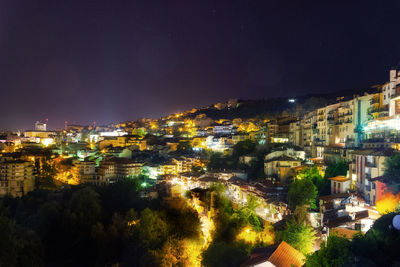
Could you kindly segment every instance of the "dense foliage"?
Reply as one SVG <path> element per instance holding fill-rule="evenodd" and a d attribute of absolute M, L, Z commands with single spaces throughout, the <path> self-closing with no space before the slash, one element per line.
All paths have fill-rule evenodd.
<path fill-rule="evenodd" d="M 200 223 L 196 211 L 191 208 L 185 200 L 178 198 L 166 200 L 158 200 L 150 201 L 140 197 L 139 190 L 140 180 L 132 179 L 119 182 L 106 187 L 98 187 L 80 186 L 55 192 L 43 191 L 35 191 L 20 199 L 3 199 L 0 214 L 0 266 L 36 266 L 40 265 L 85 266 L 102 266 L 118 263 L 125 266 L 168 266 L 167 262 L 171 265 L 191 265 L 194 260 L 192 255 L 200 255 L 191 251 L 198 251 L 202 241 L 200 237 Z"/>
<path fill-rule="evenodd" d="M 350 254 L 350 241 L 344 238 L 339 237 L 335 236 L 329 236 L 327 242 L 322 245 L 319 251 L 317 251 L 313 254 L 308 257 L 306 265 L 307 267 L 311 267 L 328 266 L 337 267 L 344 266 L 348 261 Z"/>
<path fill-rule="evenodd" d="M 311 209 L 315 209 L 316 207 L 317 188 L 311 180 L 312 179 L 298 179 L 291 183 L 290 185 L 288 193 L 288 203 L 289 207 L 293 210 L 298 206 L 308 205 Z"/>
<path fill-rule="evenodd" d="M 351 241 L 338 237 L 329 237 L 328 242 L 322 246 L 321 250 L 316 252 L 307 258 L 306 266 L 400 266 L 400 256 L 398 246 L 400 243 L 400 231 L 395 229 L 392 225 L 393 217 L 400 213 L 389 213 L 391 214 L 384 215 L 375 222 L 373 226 L 365 235 L 359 234 Z"/>
<path fill-rule="evenodd" d="M 400 153 L 397 153 L 392 156 L 386 159 L 385 164 L 385 175 L 388 180 L 395 183 L 400 183 Z"/>
<path fill-rule="evenodd" d="M 325 178 L 329 178 L 337 176 L 346 176 L 349 166 L 349 164 L 344 161 L 340 161 L 338 162 L 329 164 L 325 172 Z"/>
<path fill-rule="evenodd" d="M 214 211 L 213 220 L 215 224 L 215 231 L 213 241 L 209 247 L 203 254 L 203 259 L 202 263 L 206 266 L 239 266 L 247 257 L 250 251 L 254 247 L 272 245 L 274 237 L 271 225 L 264 225 L 255 213 L 255 209 L 259 204 L 256 198 L 249 197 L 246 205 L 242 207 L 234 208 L 231 201 L 228 200 L 224 194 L 225 189 L 221 184 L 212 189 L 211 193 L 213 201 L 212 205 Z"/>
<path fill-rule="evenodd" d="M 286 222 L 286 226 L 284 230 L 278 232 L 276 236 L 277 242 L 285 241 L 305 255 L 309 254 L 312 250 L 314 242 L 316 238 L 316 233 L 309 223 L 307 215 L 307 208 L 304 204 L 303 206 L 297 206 L 293 215 L 291 219 Z"/>
<path fill-rule="evenodd" d="M 209 156 L 209 162 L 207 166 L 208 170 L 238 169 L 241 169 L 247 173 L 249 180 L 254 180 L 261 179 L 265 177 L 264 172 L 264 159 L 265 155 L 269 150 L 265 147 L 256 144 L 254 141 L 248 139 L 240 142 L 233 146 L 232 155 L 224 155 L 221 153 L 215 152 L 211 152 Z M 255 158 L 248 164 L 244 164 L 240 161 L 240 157 L 245 156 L 250 155 Z"/>

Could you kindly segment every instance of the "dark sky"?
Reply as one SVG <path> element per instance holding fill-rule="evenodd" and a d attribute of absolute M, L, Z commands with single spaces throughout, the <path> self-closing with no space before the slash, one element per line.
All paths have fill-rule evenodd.
<path fill-rule="evenodd" d="M 131 120 L 143 117 L 154 117 L 233 98 L 249 99 L 297 95 L 365 87 L 388 79 L 388 70 L 400 63 L 400 1 L 355 1 L 343 0 L 321 1 L 243 0 L 211 1 L 203 0 L 161 1 L 87 0 L 0 0 L 0 82 L 1 98 L 0 129 L 32 129 L 34 121 L 48 118 L 50 128 L 61 127 L 66 119 L 71 123 L 91 124 L 94 120 L 98 124 Z"/>

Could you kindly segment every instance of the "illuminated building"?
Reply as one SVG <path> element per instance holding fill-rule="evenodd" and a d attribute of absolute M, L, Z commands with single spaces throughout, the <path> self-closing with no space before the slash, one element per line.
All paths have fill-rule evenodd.
<path fill-rule="evenodd" d="M 226 125 L 217 125 L 213 127 L 213 133 L 216 135 L 231 135 L 235 133 L 236 133 L 236 128 L 234 128 L 232 124 L 228 124 Z"/>
<path fill-rule="evenodd" d="M 201 159 L 196 158 L 186 157 L 181 157 L 178 159 L 172 159 L 172 162 L 176 164 L 177 165 L 176 172 L 179 173 L 189 172 L 191 171 L 193 166 L 203 166 L 203 165 L 200 160 Z"/>
<path fill-rule="evenodd" d="M 46 123 L 42 123 L 38 121 L 35 123 L 35 131 L 46 131 Z"/>
<path fill-rule="evenodd" d="M 140 175 L 142 170 L 142 164 L 129 159 L 123 158 L 118 158 L 112 157 L 114 158 L 107 158 L 101 161 L 99 167 L 98 175 L 100 180 L 105 181 L 111 181 L 121 179 L 131 178 Z"/>
<path fill-rule="evenodd" d="M 275 177 L 281 182 L 286 183 L 293 172 L 292 168 L 296 167 L 300 165 L 301 165 L 301 160 L 297 159 L 283 155 L 278 157 L 267 160 L 264 163 L 264 172 L 267 177 L 272 178 L 270 177 Z"/>
<path fill-rule="evenodd" d="M 214 136 L 208 136 L 206 139 L 206 143 L 207 149 L 209 149 L 216 152 L 223 152 L 227 150 L 233 146 L 232 140 L 230 136 L 218 136 L 220 137 Z"/>
<path fill-rule="evenodd" d="M 371 182 L 372 179 L 384 175 L 385 167 L 384 163 L 386 159 L 395 153 L 392 149 L 379 150 L 369 149 L 362 149 L 351 152 L 353 159 L 349 167 L 349 176 L 352 180 L 352 186 L 363 196 L 367 203 L 374 205 L 376 202 L 376 193 L 372 191 L 375 190 L 374 186 Z"/>
<path fill-rule="evenodd" d="M 114 137 L 128 135 L 128 133 L 121 130 L 114 130 L 116 131 L 108 132 L 100 132 L 100 136 L 105 137 Z"/>
<path fill-rule="evenodd" d="M 268 160 L 282 156 L 292 157 L 293 158 L 303 160 L 305 159 L 305 151 L 301 149 L 297 148 L 276 148 L 276 149 L 265 156 L 265 160 Z"/>
<path fill-rule="evenodd" d="M 159 175 L 177 174 L 178 172 L 178 166 L 172 161 L 170 161 L 159 165 L 158 170 Z"/>
<path fill-rule="evenodd" d="M 388 105 L 390 101 L 390 99 L 394 97 L 397 93 L 396 91 L 396 87 L 400 84 L 400 73 L 395 70 L 390 70 L 390 77 L 389 82 L 385 83 L 382 87 L 383 99 L 383 105 Z"/>
<path fill-rule="evenodd" d="M 315 141 L 317 146 L 323 146 L 334 145 L 335 138 L 334 137 L 335 132 L 334 128 L 337 122 L 334 117 L 337 117 L 338 108 L 342 105 L 339 103 L 334 104 L 326 106 L 317 110 L 317 125 L 316 127 L 317 131 L 317 135 Z"/>
<path fill-rule="evenodd" d="M 313 112 L 306 113 L 301 121 L 303 138 L 302 139 L 302 144 L 308 156 L 316 156 L 316 154 L 314 150 L 314 142 L 317 132 L 316 133 L 317 121 L 317 111 L 311 111 Z"/>
<path fill-rule="evenodd" d="M 18 160 L 8 160 L 0 158 L 0 197 L 4 196 L 9 195 L 13 197 L 20 197 L 35 189 L 34 188 L 35 180 L 33 173 L 33 167 L 32 163 L 28 161 Z"/>
<path fill-rule="evenodd" d="M 336 176 L 328 179 L 331 181 L 331 194 L 337 194 L 349 192 L 347 191 L 350 190 L 351 180 L 350 178 L 342 176 Z"/>
<path fill-rule="evenodd" d="M 386 117 L 390 114 L 389 113 L 388 105 L 383 105 L 383 97 L 382 86 L 378 88 L 379 92 L 375 94 L 371 100 L 371 106 L 368 112 L 372 119 L 376 119 L 384 117 Z"/>
<path fill-rule="evenodd" d="M 207 148 L 206 141 L 207 143 L 207 138 L 205 137 L 194 137 L 192 140 L 192 146 L 193 150 L 198 151 L 202 150 Z"/>
<path fill-rule="evenodd" d="M 105 180 L 100 180 L 96 173 L 96 165 L 95 161 L 75 161 L 74 163 L 73 174 L 80 182 L 81 183 L 102 184 L 106 182 Z"/>
<path fill-rule="evenodd" d="M 49 138 L 56 135 L 56 133 L 51 131 L 35 131 L 29 130 L 31 131 L 26 131 L 24 132 L 24 136 L 28 138 L 32 137 L 35 138 Z"/>
<path fill-rule="evenodd" d="M 115 147 L 132 147 L 138 150 L 144 150 L 147 148 L 146 141 L 142 139 L 142 138 L 135 135 L 122 135 L 124 136 L 109 137 L 105 137 L 103 140 L 99 142 L 99 149 L 101 150 L 105 148 L 110 146 Z"/>
<path fill-rule="evenodd" d="M 247 139 L 249 139 L 249 136 L 244 134 L 234 134 L 236 135 L 232 135 L 232 140 L 233 144 L 237 144 L 238 142 L 245 141 Z"/>
<path fill-rule="evenodd" d="M 302 121 L 298 120 L 289 124 L 289 142 L 294 145 L 297 146 L 302 146 L 303 142 L 302 133 L 302 129 L 301 122 Z"/>

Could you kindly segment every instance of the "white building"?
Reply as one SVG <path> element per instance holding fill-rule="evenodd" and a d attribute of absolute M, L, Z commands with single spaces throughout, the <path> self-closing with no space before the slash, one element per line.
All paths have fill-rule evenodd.
<path fill-rule="evenodd" d="M 396 96 L 396 88 L 399 83 L 400 85 L 400 72 L 397 72 L 397 70 L 390 70 L 390 78 L 389 82 L 385 83 L 382 88 L 383 98 L 383 105 L 388 105 L 390 101 L 390 99 Z"/>
<path fill-rule="evenodd" d="M 38 121 L 36 121 L 35 126 L 35 131 L 46 131 L 46 123 L 42 123 Z"/>

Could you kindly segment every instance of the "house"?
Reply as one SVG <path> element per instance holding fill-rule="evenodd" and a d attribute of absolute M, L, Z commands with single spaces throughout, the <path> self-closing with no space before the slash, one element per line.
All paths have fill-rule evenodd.
<path fill-rule="evenodd" d="M 293 172 L 292 168 L 296 167 L 300 165 L 301 165 L 301 160 L 296 159 L 288 156 L 283 155 L 266 161 L 264 163 L 264 173 L 265 173 L 267 177 L 276 177 L 280 182 L 287 183 L 289 178 Z"/>
<path fill-rule="evenodd" d="M 256 267 L 274 267 L 272 266 L 281 267 L 300 267 L 304 265 L 306 259 L 304 255 L 284 241 L 282 241 L 272 254 L 267 259 L 267 253 L 261 254 L 256 256 L 252 254 L 249 260 L 248 260 L 241 265 L 243 267 L 248 267 L 252 266 Z"/>
<path fill-rule="evenodd" d="M 336 194 L 345 193 L 350 190 L 351 180 L 350 178 L 343 176 L 336 176 L 328 179 L 331 181 L 331 192 L 332 194 Z"/>

